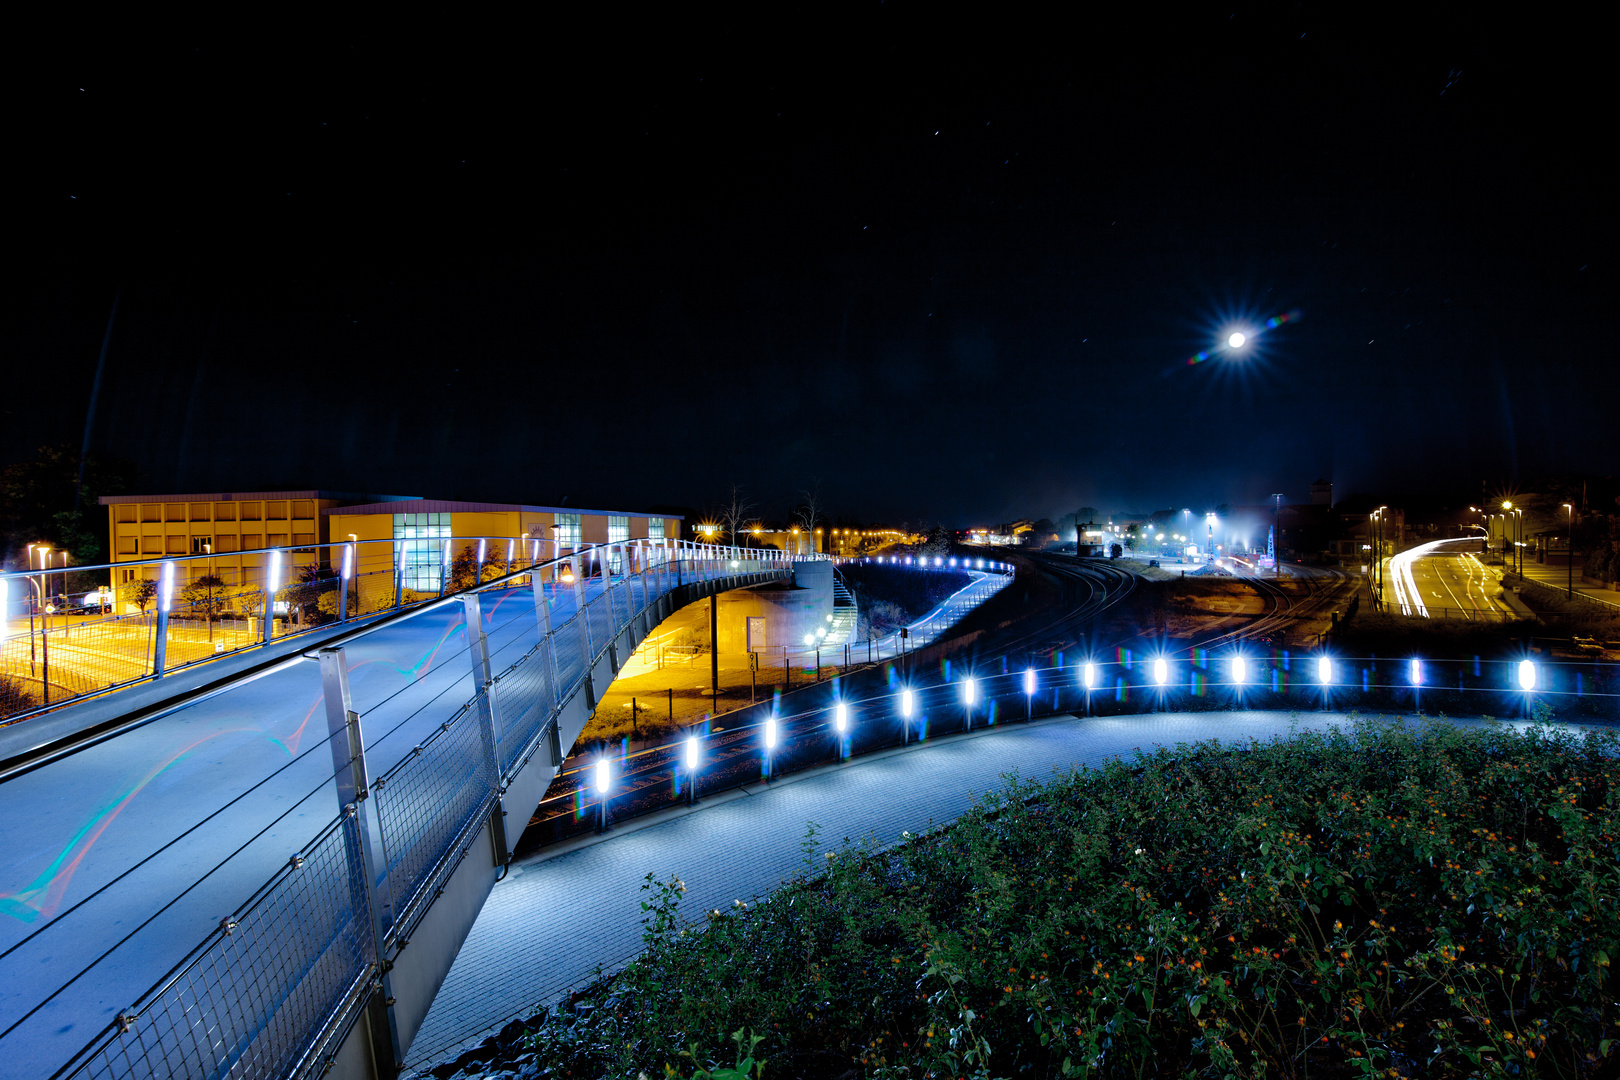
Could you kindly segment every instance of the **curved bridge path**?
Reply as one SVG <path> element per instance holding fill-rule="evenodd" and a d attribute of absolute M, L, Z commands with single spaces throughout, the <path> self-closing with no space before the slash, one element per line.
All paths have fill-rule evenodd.
<path fill-rule="evenodd" d="M 871 836 L 882 845 L 948 822 L 968 810 L 976 797 L 999 789 L 1006 773 L 1037 780 L 1053 772 L 1188 742 L 1268 740 L 1302 730 L 1322 730 L 1353 723 L 1349 713 L 1238 711 L 1152 714 L 1107 718 L 1064 716 L 999 725 L 870 754 L 705 797 L 696 807 L 664 812 L 614 827 L 606 834 L 514 861 L 506 878 L 495 886 L 427 1016 L 407 1062 L 407 1073 L 418 1074 L 459 1055 L 515 1018 L 526 1017 L 589 981 L 597 965 L 614 971 L 641 948 L 641 885 L 646 874 L 685 881 L 682 909 L 686 917 L 765 894 L 803 868 L 806 822 L 816 822 L 824 850 Z"/>

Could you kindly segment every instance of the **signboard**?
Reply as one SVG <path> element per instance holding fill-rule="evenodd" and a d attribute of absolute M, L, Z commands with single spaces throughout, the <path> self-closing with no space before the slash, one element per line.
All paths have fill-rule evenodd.
<path fill-rule="evenodd" d="M 748 616 L 746 620 L 746 647 L 749 652 L 766 647 L 766 619 L 762 616 Z"/>

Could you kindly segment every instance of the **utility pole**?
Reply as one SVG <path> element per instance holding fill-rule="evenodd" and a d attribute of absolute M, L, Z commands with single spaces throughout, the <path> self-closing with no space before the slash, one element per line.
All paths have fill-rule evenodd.
<path fill-rule="evenodd" d="M 711 667 L 711 676 L 712 698 L 716 712 L 718 712 L 718 695 L 719 691 L 718 680 L 719 667 L 718 660 L 718 619 L 717 615 L 718 593 L 711 594 L 710 601 Z"/>
<path fill-rule="evenodd" d="M 1567 593 L 1569 598 L 1573 600 L 1573 504 L 1563 504 L 1569 513 L 1568 518 L 1568 530 L 1566 548 L 1567 582 Z"/>
<path fill-rule="evenodd" d="M 1281 546 L 1280 529 L 1280 501 L 1283 496 L 1282 493 L 1273 493 L 1271 497 L 1275 500 L 1273 548 L 1274 574 L 1274 579 L 1280 579 Z"/>

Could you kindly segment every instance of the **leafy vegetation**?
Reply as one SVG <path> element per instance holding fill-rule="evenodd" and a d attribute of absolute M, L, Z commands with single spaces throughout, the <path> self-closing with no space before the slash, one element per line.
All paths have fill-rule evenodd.
<path fill-rule="evenodd" d="M 856 599 L 862 626 L 857 636 L 864 637 L 869 633 L 880 635 L 920 618 L 935 606 L 970 583 L 971 575 L 951 569 L 928 569 L 872 563 L 852 563 L 839 568 L 844 582 Z"/>
<path fill-rule="evenodd" d="M 553 1077 L 753 1076 L 990 1077 L 1614 1075 L 1620 1019 L 1610 959 L 1620 952 L 1620 740 L 1610 733 L 1579 736 L 1548 726 L 1414 727 L 1363 721 L 1353 729 L 1236 748 L 1205 744 L 1073 772 L 1043 784 L 1016 781 L 945 830 L 886 849 L 819 850 L 812 825 L 803 875 L 764 900 L 686 921 L 680 882 L 647 882 L 644 955 L 530 1025 L 523 1065 Z"/>

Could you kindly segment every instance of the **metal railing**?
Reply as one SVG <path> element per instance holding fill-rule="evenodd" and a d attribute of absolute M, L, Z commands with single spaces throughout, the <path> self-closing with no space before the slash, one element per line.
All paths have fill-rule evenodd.
<path fill-rule="evenodd" d="M 594 549 L 594 545 L 567 546 L 556 541 L 499 537 L 438 537 L 366 541 L 208 553 L 0 574 L 0 724 L 13 723 L 86 697 L 160 678 L 179 669 L 301 635 L 423 604 L 536 566 L 545 552 L 555 559 Z"/>
<path fill-rule="evenodd" d="M 646 633 L 653 604 L 683 584 L 714 582 L 723 587 L 766 580 L 790 570 L 794 556 L 677 541 L 640 541 L 585 547 L 542 562 L 535 540 L 528 561 L 457 596 L 438 599 L 352 629 L 318 650 L 284 661 L 275 670 L 309 670 L 305 661 L 319 659 L 327 738 L 304 747 L 295 762 L 328 746 L 332 765 L 316 788 L 286 798 L 294 809 L 335 793 L 337 815 L 182 960 L 140 994 L 57 1072 L 56 1076 L 293 1075 L 320 1069 L 375 988 L 387 1000 L 388 965 L 487 823 L 499 823 L 498 801 L 509 776 L 539 752 L 560 764 L 557 712 L 585 683 L 592 666 L 636 619 Z M 438 683 L 419 675 L 399 685 L 349 684 L 363 664 L 347 657 L 411 636 L 436 639 Z M 136 927 L 19 1017 L 0 1016 L 0 1045 L 73 987 L 164 948 Z M 200 711 L 229 712 L 236 696 L 267 676 L 261 673 L 172 704 L 146 726 L 181 712 L 195 722 Z M 0 960 L 35 940 L 76 930 L 71 905 L 0 953 Z M 232 860 L 252 849 L 246 844 L 177 889 L 172 905 L 212 877 L 229 878 Z M 105 894 L 147 860 L 143 859 L 96 890 Z"/>

